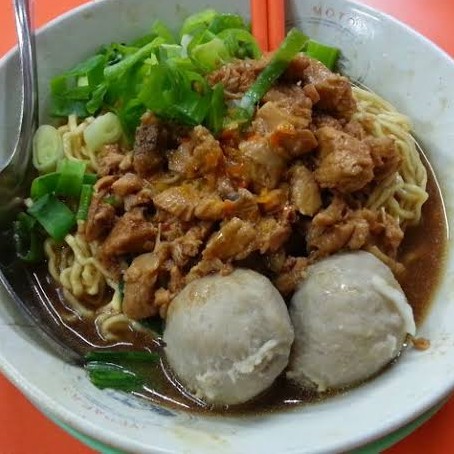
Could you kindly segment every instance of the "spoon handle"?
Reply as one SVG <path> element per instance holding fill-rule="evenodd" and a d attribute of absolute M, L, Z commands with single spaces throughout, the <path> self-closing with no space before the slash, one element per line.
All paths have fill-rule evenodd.
<path fill-rule="evenodd" d="M 25 175 L 30 160 L 33 135 L 38 123 L 38 105 L 37 74 L 36 67 L 34 37 L 32 29 L 30 13 L 30 0 L 14 0 L 14 4 L 16 27 L 17 31 L 22 83 L 21 113 L 19 131 L 18 142 L 11 158 L 11 164 L 14 164 L 16 172 L 19 177 Z"/>

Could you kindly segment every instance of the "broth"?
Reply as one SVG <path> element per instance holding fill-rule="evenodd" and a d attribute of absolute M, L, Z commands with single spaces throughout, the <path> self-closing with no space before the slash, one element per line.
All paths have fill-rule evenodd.
<path fill-rule="evenodd" d="M 406 268 L 404 273 L 398 278 L 414 311 L 416 323 L 420 325 L 429 309 L 443 269 L 447 235 L 447 227 L 441 194 L 434 175 L 426 159 L 424 160 L 428 175 L 427 189 L 430 201 L 423 205 L 421 222 L 418 226 L 407 229 L 404 240 L 400 249 L 399 258 Z M 237 414 L 254 414 L 274 411 L 317 401 L 329 397 L 332 393 L 319 394 L 315 392 L 301 389 L 293 384 L 282 374 L 266 392 L 254 400 L 242 405 L 231 407 L 213 409 L 189 396 L 174 379 L 163 362 L 147 369 L 146 375 L 150 378 L 144 389 L 135 394 L 156 404 L 164 406 L 200 412 Z M 112 344 L 101 339 L 92 320 L 80 320 L 70 323 L 64 321 L 69 312 L 61 293 L 55 286 L 47 271 L 47 266 L 43 264 L 31 272 L 34 287 L 47 295 L 45 300 L 41 299 L 65 327 L 69 336 L 76 339 L 87 351 L 95 347 L 104 347 L 121 350 L 132 348 L 156 351 L 160 349 L 159 343 L 149 335 L 131 331 L 125 332 L 122 341 Z"/>

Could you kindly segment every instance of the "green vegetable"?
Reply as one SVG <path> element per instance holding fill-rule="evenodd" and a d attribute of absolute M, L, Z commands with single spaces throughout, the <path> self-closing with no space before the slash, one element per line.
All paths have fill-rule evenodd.
<path fill-rule="evenodd" d="M 36 201 L 28 210 L 28 214 L 36 219 L 53 239 L 60 241 L 64 239 L 64 238 L 75 225 L 76 219 L 74 215 L 70 209 L 56 198 L 54 195 L 46 194 Z"/>
<path fill-rule="evenodd" d="M 309 56 L 319 61 L 325 65 L 329 70 L 334 70 L 338 59 L 340 55 L 340 50 L 337 48 L 325 45 L 318 42 L 314 40 L 309 40 L 306 45 L 305 49 L 305 53 Z"/>
<path fill-rule="evenodd" d="M 213 39 L 203 44 L 199 44 L 192 49 L 191 58 L 203 72 L 208 72 L 212 71 L 231 59 L 231 56 L 225 44 L 221 39 L 214 37 Z"/>
<path fill-rule="evenodd" d="M 123 361 L 131 362 L 154 363 L 158 362 L 160 358 L 159 354 L 151 352 L 145 351 L 93 351 L 85 354 L 85 361 L 88 362 L 94 361 L 117 362 L 125 362 Z"/>
<path fill-rule="evenodd" d="M 87 101 L 89 102 L 92 94 L 102 82 L 104 79 L 104 68 L 108 60 L 105 55 L 98 54 L 89 58 L 75 67 L 71 70 L 56 77 L 51 82 L 51 114 L 55 116 L 67 116 L 71 114 L 75 114 L 81 117 L 87 116 L 88 112 L 86 107 Z M 80 86 L 77 82 L 82 78 L 86 80 L 86 85 Z M 99 97 L 99 90 L 96 95 Z"/>
<path fill-rule="evenodd" d="M 165 61 L 171 59 L 179 58 L 182 57 L 183 49 L 181 45 L 173 44 L 162 44 L 158 49 L 159 61 Z"/>
<path fill-rule="evenodd" d="M 247 30 L 247 28 L 242 17 L 238 15 L 234 14 L 217 14 L 212 20 L 208 28 L 209 31 L 215 34 L 217 34 L 227 29 L 242 29 Z"/>
<path fill-rule="evenodd" d="M 252 117 L 256 106 L 273 84 L 282 74 L 288 66 L 291 61 L 302 49 L 308 38 L 308 37 L 293 27 L 287 35 L 285 39 L 273 56 L 270 62 L 259 75 L 256 80 L 250 88 L 244 95 L 240 102 L 239 106 L 243 111 L 240 115 L 241 119 L 249 121 Z"/>
<path fill-rule="evenodd" d="M 83 179 L 83 184 L 86 184 L 93 185 L 96 183 L 97 179 L 98 178 L 96 174 L 89 173 L 85 173 Z"/>
<path fill-rule="evenodd" d="M 58 160 L 62 158 L 64 153 L 63 148 L 63 143 L 61 137 L 56 128 L 49 125 L 42 125 L 36 130 L 33 140 L 33 166 L 41 173 L 48 173 L 55 170 Z"/>
<path fill-rule="evenodd" d="M 214 92 L 206 82 L 206 73 L 235 58 L 258 58 L 261 54 L 259 48 L 248 27 L 239 15 L 217 13 L 212 8 L 186 18 L 179 34 L 181 39 L 179 44 L 170 29 L 160 21 L 156 21 L 148 34 L 128 44 L 113 43 L 100 49 L 98 53 L 73 69 L 54 78 L 51 83 L 52 105 L 52 115 L 65 116 L 73 113 L 82 118 L 104 111 L 115 113 L 121 124 L 121 130 L 129 141 L 133 140 L 134 134 L 144 112 L 149 109 L 162 118 L 188 125 L 204 124 L 210 128 L 212 124 L 219 131 L 219 111 L 223 110 L 219 88 Z M 88 145 L 93 149 L 99 146 L 100 141 Z M 91 132 L 87 127 L 84 137 Z"/>
<path fill-rule="evenodd" d="M 155 66 L 153 71 L 147 79 L 139 95 L 140 101 L 149 109 L 164 118 L 174 120 L 184 124 L 194 125 L 201 124 L 206 116 L 209 106 L 211 93 L 209 88 L 203 78 L 196 74 L 184 71 L 173 65 L 167 63 L 163 63 Z M 202 91 L 198 92 L 193 87 L 194 79 L 201 84 Z"/>
<path fill-rule="evenodd" d="M 231 28 L 224 30 L 218 34 L 218 38 L 223 41 L 229 50 L 231 56 L 242 59 L 247 58 L 259 59 L 262 54 L 258 44 L 256 40 L 251 33 L 243 29 Z"/>
<path fill-rule="evenodd" d="M 214 9 L 207 9 L 192 15 L 187 18 L 184 22 L 181 28 L 180 32 L 180 36 L 194 34 L 195 31 L 208 28 L 219 15 Z"/>
<path fill-rule="evenodd" d="M 103 145 L 114 143 L 118 141 L 122 136 L 123 132 L 119 118 L 113 112 L 107 112 L 106 114 L 99 116 L 83 130 L 83 134 L 86 145 L 93 151 L 99 151 Z"/>
<path fill-rule="evenodd" d="M 60 174 L 57 185 L 55 189 L 55 194 L 69 197 L 79 197 L 84 178 L 84 175 L 86 167 L 86 163 L 80 160 L 71 160 L 65 159 L 60 161 L 57 169 Z"/>
<path fill-rule="evenodd" d="M 144 381 L 134 373 L 125 369 L 118 365 L 94 361 L 86 364 L 85 368 L 87 371 L 91 382 L 97 387 L 101 389 L 109 388 L 129 392 L 139 389 L 144 383 Z"/>
<path fill-rule="evenodd" d="M 160 20 L 156 20 L 153 25 L 151 29 L 151 33 L 163 39 L 164 39 L 165 43 L 170 44 L 175 44 L 176 40 L 172 32 L 167 25 Z"/>
<path fill-rule="evenodd" d="M 57 186 L 60 176 L 60 172 L 53 172 L 41 176 L 34 179 L 32 183 L 30 193 L 30 197 L 34 200 L 38 199 L 46 194 L 49 194 L 54 192 Z"/>
<path fill-rule="evenodd" d="M 78 210 L 76 214 L 76 220 L 86 220 L 88 216 L 88 213 L 93 193 L 93 186 L 91 185 L 83 184 L 81 188 L 79 205 Z"/>
<path fill-rule="evenodd" d="M 85 354 L 85 359 L 86 363 L 85 367 L 93 384 L 101 389 L 108 388 L 132 392 L 139 389 L 145 384 L 145 380 L 136 373 L 130 371 L 128 365 L 132 368 L 138 364 L 155 364 L 159 361 L 160 357 L 157 353 L 142 351 L 129 351 L 125 352 L 109 351 L 96 351 Z"/>
<path fill-rule="evenodd" d="M 48 174 L 37 177 L 32 182 L 30 193 L 30 197 L 34 200 L 38 199 L 44 195 L 47 194 L 55 193 L 60 178 L 61 172 L 53 172 Z M 97 180 L 97 174 L 86 173 L 83 175 L 82 184 L 85 185 L 94 185 Z"/>
<path fill-rule="evenodd" d="M 102 83 L 92 90 L 91 99 L 87 102 L 86 107 L 87 113 L 91 115 L 95 114 L 102 106 L 105 96 L 107 92 L 107 84 Z"/>
<path fill-rule="evenodd" d="M 224 89 L 222 84 L 218 82 L 213 88 L 213 90 L 210 103 L 211 103 L 206 121 L 207 125 L 212 132 L 216 135 L 222 130 L 224 120 L 226 113 L 226 106 L 224 96 Z"/>
<path fill-rule="evenodd" d="M 39 237 L 36 227 L 36 220 L 32 217 L 21 211 L 18 215 L 16 220 L 13 225 L 14 231 L 13 239 L 14 238 L 17 257 L 26 262 L 33 263 L 39 262 L 43 257 L 42 241 Z"/>
<path fill-rule="evenodd" d="M 165 39 L 158 37 L 151 42 L 145 45 L 134 53 L 128 55 L 123 59 L 117 63 L 113 65 L 106 67 L 104 71 L 105 78 L 108 80 L 112 80 L 116 78 L 122 78 L 125 74 L 128 71 L 136 64 L 143 60 L 147 57 L 160 45 L 165 43 Z"/>

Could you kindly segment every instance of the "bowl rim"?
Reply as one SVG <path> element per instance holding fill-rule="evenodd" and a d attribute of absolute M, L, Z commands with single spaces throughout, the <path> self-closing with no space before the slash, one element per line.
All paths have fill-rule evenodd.
<path fill-rule="evenodd" d="M 22 375 L 14 366 L 3 357 L 0 350 L 0 370 L 30 401 L 51 418 L 63 423 L 80 433 L 103 443 L 108 447 L 113 445 L 122 449 L 144 448 L 142 443 L 123 439 L 121 434 L 117 434 L 87 421 L 76 413 L 72 412 L 58 403 L 48 394 L 44 392 L 29 379 Z M 362 433 L 355 439 L 337 446 L 335 449 L 343 452 L 358 449 L 392 434 L 442 403 L 454 390 L 454 380 L 445 382 L 445 386 L 435 391 L 429 396 L 420 400 L 417 411 L 390 418 L 382 424 L 378 430 L 373 428 L 366 432 Z M 358 0 L 343 0 L 345 5 L 385 20 L 400 27 L 406 33 L 423 42 L 444 60 L 448 60 L 454 68 L 454 59 L 450 54 L 426 37 L 408 25 L 389 14 L 362 3 Z M 110 0 L 98 0 L 83 4 L 69 10 L 48 22 L 35 31 L 37 36 L 44 34 L 50 29 L 76 15 L 80 15 L 89 10 L 95 10 Z M 17 46 L 13 46 L 0 60 L 0 72 L 17 54 Z M 147 446 L 155 453 L 169 454 L 175 452 L 154 446 Z M 449 263 L 452 247 L 447 246 L 445 266 Z"/>

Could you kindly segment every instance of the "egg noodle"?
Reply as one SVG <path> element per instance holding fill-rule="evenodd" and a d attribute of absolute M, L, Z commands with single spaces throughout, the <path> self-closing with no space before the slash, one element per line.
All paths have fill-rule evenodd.
<path fill-rule="evenodd" d="M 400 226 L 404 228 L 408 225 L 416 225 L 420 222 L 422 206 L 429 196 L 426 191 L 427 173 L 418 152 L 414 138 L 410 135 L 411 127 L 409 119 L 404 115 L 398 112 L 392 105 L 376 94 L 357 87 L 353 87 L 353 94 L 357 102 L 358 111 L 354 114 L 353 119 L 359 121 L 368 133 L 375 137 L 390 137 L 394 139 L 402 158 L 402 162 L 398 171 L 385 179 L 376 186 L 366 202 L 366 208 L 373 210 L 384 208 L 387 213 L 399 221 Z"/>
<path fill-rule="evenodd" d="M 67 305 L 71 312 L 68 321 L 78 318 L 94 318 L 98 332 L 104 340 L 112 341 L 117 338 L 118 333 L 126 329 L 139 330 L 143 329 L 141 324 L 128 318 L 122 311 L 120 286 L 96 258 L 99 246 L 98 242 L 87 242 L 83 233 L 83 221 L 79 221 L 77 233 L 66 236 L 62 245 L 49 238 L 45 243 L 45 252 L 48 259 L 48 268 L 52 278 L 61 285 Z M 377 95 L 357 87 L 353 87 L 353 93 L 359 110 L 352 117 L 363 125 L 368 133 L 376 137 L 393 137 L 403 160 L 398 171 L 382 181 L 375 187 L 364 206 L 372 210 L 383 210 L 396 219 L 402 228 L 420 223 L 421 209 L 428 196 L 426 191 L 427 173 L 410 132 L 412 128 L 407 117 L 401 114 L 390 104 Z M 96 154 L 85 145 L 82 132 L 95 119 L 91 117 L 78 124 L 76 116 L 70 115 L 66 124 L 58 129 L 63 141 L 65 156 L 69 159 L 78 159 L 86 161 L 89 170 L 97 172 L 98 167 Z M 371 252 L 386 263 L 391 260 L 376 247 Z"/>

